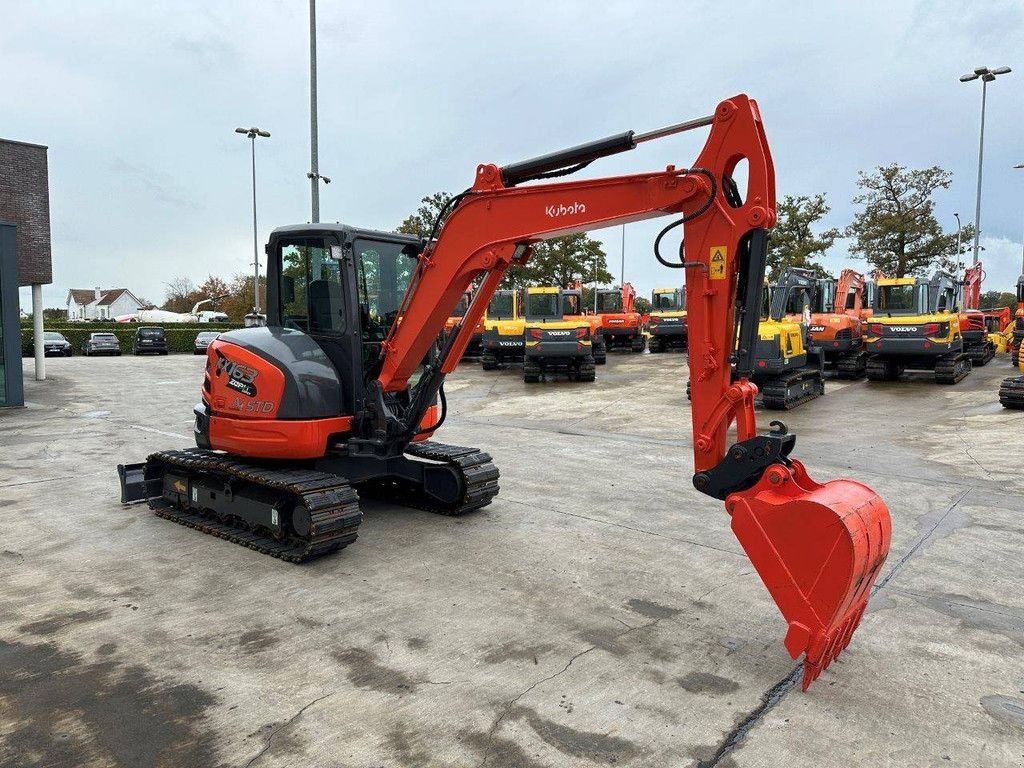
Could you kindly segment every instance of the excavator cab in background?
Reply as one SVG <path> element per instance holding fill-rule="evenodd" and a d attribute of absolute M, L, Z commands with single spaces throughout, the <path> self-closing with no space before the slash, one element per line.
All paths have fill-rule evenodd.
<path fill-rule="evenodd" d="M 672 348 L 686 349 L 687 343 L 686 300 L 686 288 L 654 288 L 651 295 L 651 308 L 647 323 L 649 336 L 648 347 L 651 353 L 660 353 Z"/>
<path fill-rule="evenodd" d="M 481 366 L 483 370 L 493 370 L 503 366 L 508 362 L 521 362 L 523 358 L 525 323 L 522 313 L 522 296 L 520 290 L 497 290 L 494 294 L 487 307 L 482 321 L 484 328 L 481 341 Z"/>
<path fill-rule="evenodd" d="M 935 383 L 952 384 L 960 381 L 970 373 L 972 366 L 971 359 L 964 351 L 956 304 L 958 289 L 956 278 L 946 272 L 938 271 L 930 278 L 884 278 L 879 280 L 872 318 L 868 324 L 867 347 L 869 355 L 866 374 L 869 381 L 895 381 L 907 369 L 934 371 Z"/>
<path fill-rule="evenodd" d="M 474 290 L 469 288 L 463 295 L 445 324 L 445 333 L 450 334 L 455 326 L 459 324 L 467 311 L 473 298 Z M 475 357 L 481 354 L 482 337 L 485 329 L 483 319 L 475 326 L 469 342 L 464 353 L 464 357 Z"/>
<path fill-rule="evenodd" d="M 593 326 L 581 317 L 582 291 L 575 288 L 565 289 L 557 287 L 532 286 L 527 288 L 524 305 L 524 360 L 523 374 L 525 383 L 538 383 L 542 376 L 558 373 L 566 374 L 569 378 L 584 382 L 593 382 L 595 378 L 595 364 L 593 354 Z"/>
<path fill-rule="evenodd" d="M 767 313 L 762 312 L 756 347 L 756 364 L 751 377 L 760 390 L 763 407 L 773 410 L 790 410 L 824 394 L 824 360 L 821 348 L 810 342 L 809 321 L 811 317 L 811 304 L 816 288 L 817 281 L 814 273 L 807 270 L 787 268 L 766 298 Z M 791 319 L 792 314 L 798 316 L 797 320 Z"/>
<path fill-rule="evenodd" d="M 973 367 L 982 367 L 992 360 L 996 352 L 995 344 L 989 339 L 989 331 L 985 313 L 979 309 L 983 269 L 982 263 L 978 262 L 966 268 L 961 286 L 962 290 L 959 312 L 960 331 L 963 338 L 964 351 L 971 360 Z"/>
<path fill-rule="evenodd" d="M 1019 366 L 1024 356 L 1020 355 L 1021 348 L 1024 343 L 1024 273 L 1018 279 L 1016 285 L 1016 294 L 1017 306 L 1014 314 L 1011 347 L 1011 364 L 1015 367 Z"/>
<path fill-rule="evenodd" d="M 601 334 L 607 351 L 619 348 L 627 349 L 632 352 L 643 352 L 645 345 L 645 338 L 642 331 L 641 314 L 635 310 L 636 291 L 628 281 L 619 288 L 604 289 L 598 288 L 596 294 L 596 312 L 601 318 Z"/>
<path fill-rule="evenodd" d="M 800 323 L 802 307 L 794 303 L 809 298 L 811 312 L 809 330 L 810 345 L 821 350 L 824 365 L 833 368 L 838 379 L 855 380 L 864 376 L 867 357 L 863 337 L 863 323 L 860 317 L 864 282 L 863 276 L 853 270 L 844 269 L 838 280 L 817 277 L 813 271 L 788 268 L 779 279 L 780 286 L 792 279 L 789 273 L 796 273 L 813 281 L 813 287 L 796 289 L 790 296 L 785 316 Z"/>
<path fill-rule="evenodd" d="M 337 225 L 309 224 L 275 229 L 267 246 L 268 325 L 227 332 L 211 343 L 195 421 L 196 448 L 158 451 L 141 463 L 118 466 L 123 502 L 147 502 L 159 516 L 275 557 L 298 562 L 337 551 L 356 539 L 362 496 L 458 516 L 489 504 L 498 491 L 498 471 L 485 452 L 430 441 L 446 420 L 445 376 L 455 370 L 487 305 L 511 266 L 527 264 L 536 242 L 665 216 L 672 217 L 655 246 L 669 230 L 682 226 L 686 253 L 676 264 L 686 270 L 694 489 L 723 502 L 736 536 L 786 621 L 785 647 L 794 659 L 804 654 L 804 689 L 845 649 L 858 625 L 890 547 L 891 527 L 887 506 L 871 488 L 850 479 L 816 483 L 793 453 L 796 438 L 777 422 L 767 434 L 757 431 L 753 385 L 761 287 L 767 262 L 768 232 L 777 219 L 774 171 L 757 104 L 741 93 L 719 103 L 713 113 L 642 134 L 631 131 L 509 165 L 480 164 L 471 175 L 471 187 L 447 202 L 426 239 Z M 595 161 L 662 137 L 710 126 L 709 137 L 694 163 L 624 176 L 552 181 Z M 527 297 L 526 315 L 565 315 L 558 289 Z M 475 284 L 479 286 L 462 318 L 445 337 L 444 326 L 463 294 Z M 584 347 L 591 326 L 569 324 L 569 344 Z M 731 179 L 740 160 L 747 161 L 743 190 Z M 525 340 L 546 344 L 543 322 L 540 337 Z"/>

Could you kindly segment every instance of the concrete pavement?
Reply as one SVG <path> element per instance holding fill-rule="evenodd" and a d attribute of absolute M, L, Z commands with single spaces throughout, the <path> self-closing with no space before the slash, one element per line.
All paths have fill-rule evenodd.
<path fill-rule="evenodd" d="M 954 387 L 938 387 L 923 377 L 893 384 L 829 383 L 826 396 L 782 417 L 799 436 L 796 451 L 816 480 L 850 476 L 878 489 L 893 511 L 893 547 L 873 603 L 848 651 L 805 694 L 793 685 L 795 664 L 781 647 L 784 623 L 730 531 L 723 506 L 693 490 L 684 356 L 612 354 L 593 385 L 563 382 L 526 386 L 518 369 L 487 373 L 465 362 L 446 386 L 451 412 L 438 440 L 488 449 L 502 470 L 501 493 L 490 507 L 460 520 L 369 502 L 358 541 L 344 552 L 304 566 L 288 565 L 119 504 L 115 464 L 190 443 L 191 407 L 198 397 L 202 358 L 55 359 L 46 382 L 25 381 L 29 408 L 0 415 L 0 765 L 25 766 L 594 766 L 1024 766 L 1024 413 L 1001 410 L 995 389 L 1011 368 L 1000 358 Z"/>

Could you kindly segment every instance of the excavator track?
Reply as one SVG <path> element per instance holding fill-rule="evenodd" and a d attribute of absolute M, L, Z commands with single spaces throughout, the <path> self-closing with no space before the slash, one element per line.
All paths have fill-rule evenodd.
<path fill-rule="evenodd" d="M 458 517 L 488 505 L 499 490 L 499 470 L 492 462 L 490 455 L 475 448 L 446 445 L 432 441 L 423 441 L 410 444 L 404 451 L 406 456 L 446 464 L 454 468 L 462 478 L 463 489 L 458 501 L 446 504 L 429 497 L 417 485 L 399 478 L 369 481 L 359 485 L 361 495 L 370 498 L 375 498 L 452 517 Z"/>
<path fill-rule="evenodd" d="M 178 472 L 192 479 L 211 479 L 223 482 L 225 486 L 236 484 L 274 499 L 283 506 L 304 507 L 309 516 L 308 534 L 302 537 L 294 533 L 276 538 L 270 530 L 248 525 L 239 518 L 217 516 L 205 510 L 185 507 L 161 495 L 149 499 L 149 506 L 157 516 L 289 562 L 298 563 L 338 551 L 355 541 L 362 517 L 358 495 L 345 478 L 334 474 L 304 469 L 278 469 L 250 464 L 236 458 L 200 449 L 156 452 L 147 458 L 147 471 Z"/>
<path fill-rule="evenodd" d="M 845 355 L 839 358 L 836 363 L 836 377 L 841 380 L 856 380 L 865 376 L 867 365 L 867 354 L 863 352 L 853 354 Z"/>
<path fill-rule="evenodd" d="M 943 355 L 937 359 L 934 370 L 936 384 L 954 384 L 964 379 L 972 370 L 972 360 L 966 353 Z"/>
<path fill-rule="evenodd" d="M 865 374 L 866 378 L 870 381 L 895 381 L 901 376 L 904 369 L 893 361 L 878 357 L 872 356 L 867 359 Z"/>
<path fill-rule="evenodd" d="M 1018 376 L 1004 379 L 999 388 L 999 400 L 1002 406 L 1009 409 L 1024 410 L 1024 376 Z"/>
<path fill-rule="evenodd" d="M 824 381 L 819 370 L 815 367 L 791 372 L 768 380 L 759 385 L 763 407 L 770 410 L 790 410 L 808 401 L 816 398 L 824 394 Z"/>
<path fill-rule="evenodd" d="M 965 352 L 969 357 L 973 366 L 980 367 L 984 366 L 994 358 L 995 354 L 995 347 L 992 342 L 985 340 L 986 341 L 973 344 L 965 348 Z"/>

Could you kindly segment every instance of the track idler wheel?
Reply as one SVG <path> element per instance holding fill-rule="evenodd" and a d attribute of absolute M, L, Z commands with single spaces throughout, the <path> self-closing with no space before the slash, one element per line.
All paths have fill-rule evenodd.
<path fill-rule="evenodd" d="M 889 551 L 891 535 L 890 515 L 884 502 L 873 490 L 856 481 L 841 479 L 819 484 L 809 478 L 802 464 L 794 459 L 789 466 L 778 464 L 770 466 L 753 488 L 727 496 L 726 505 L 732 517 L 733 531 L 789 625 L 784 645 L 794 659 L 805 653 L 803 684 L 804 691 L 847 646 L 863 615 L 873 585 Z"/>

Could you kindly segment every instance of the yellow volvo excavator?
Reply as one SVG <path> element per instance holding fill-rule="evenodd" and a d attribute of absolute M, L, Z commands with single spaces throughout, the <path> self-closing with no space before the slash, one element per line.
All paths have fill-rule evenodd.
<path fill-rule="evenodd" d="M 483 370 L 493 370 L 502 366 L 507 362 L 517 362 L 523 360 L 525 321 L 522 315 L 522 299 L 521 292 L 516 290 L 497 290 L 486 309 L 483 321 L 484 328 L 481 344 L 482 353 L 481 364 Z"/>
<path fill-rule="evenodd" d="M 871 381 L 890 381 L 898 379 L 905 369 L 932 370 L 938 384 L 954 384 L 966 377 L 972 370 L 972 360 L 965 351 L 960 326 L 960 316 L 956 310 L 957 282 L 953 276 L 938 270 L 931 278 L 883 278 L 878 280 L 872 317 L 867 326 L 866 344 L 869 355 L 865 376 Z"/>
<path fill-rule="evenodd" d="M 647 322 L 649 337 L 648 346 L 651 353 L 661 353 L 672 347 L 685 349 L 687 344 L 686 297 L 685 288 L 656 288 L 652 291 L 651 308 Z"/>

